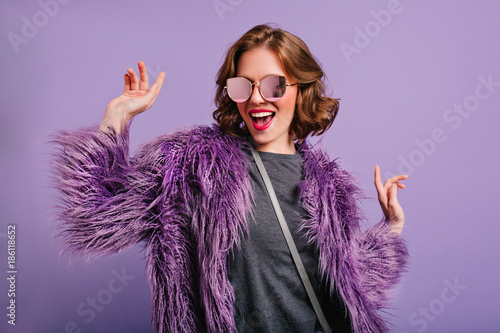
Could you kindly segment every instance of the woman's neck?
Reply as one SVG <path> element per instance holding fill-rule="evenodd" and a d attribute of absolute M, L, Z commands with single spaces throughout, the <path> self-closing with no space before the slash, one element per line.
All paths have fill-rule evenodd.
<path fill-rule="evenodd" d="M 290 139 L 284 142 L 275 142 L 275 141 L 263 144 L 260 144 L 255 141 L 252 137 L 250 137 L 250 141 L 257 151 L 282 154 L 295 154 L 296 152 L 295 145 L 293 140 L 290 136 Z"/>

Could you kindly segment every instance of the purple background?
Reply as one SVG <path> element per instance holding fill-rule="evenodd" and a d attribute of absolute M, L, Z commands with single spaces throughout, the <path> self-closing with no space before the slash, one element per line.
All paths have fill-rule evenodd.
<path fill-rule="evenodd" d="M 139 245 L 122 254 L 87 264 L 79 262 L 69 269 L 65 258 L 59 258 L 59 240 L 53 240 L 50 222 L 54 191 L 48 188 L 49 135 L 59 129 L 72 129 L 100 121 L 107 103 L 121 93 L 125 69 L 144 59 L 153 81 L 161 69 L 168 72 L 164 87 L 153 108 L 135 119 L 132 130 L 132 148 L 157 135 L 190 124 L 212 123 L 214 77 L 228 46 L 255 24 L 274 22 L 303 39 L 323 65 L 335 96 L 342 98 L 339 116 L 323 140 L 331 156 L 341 157 L 342 165 L 355 173 L 373 198 L 376 193 L 372 184 L 373 167 L 378 163 L 386 176 L 401 171 L 411 174 L 406 188 L 398 194 L 407 216 L 404 234 L 411 252 L 409 272 L 394 293 L 394 332 L 499 332 L 499 258 L 498 190 L 500 86 L 480 87 L 480 76 L 500 83 L 500 45 L 498 41 L 500 4 L 495 1 L 402 1 L 396 6 L 393 1 L 347 2 L 320 1 L 306 2 L 230 0 L 180 1 L 73 1 L 45 8 L 37 1 L 3 0 L 0 5 L 1 21 L 0 90 L 1 102 L 0 137 L 1 170 L 0 227 L 1 275 L 6 276 L 7 224 L 17 225 L 17 326 L 6 325 L 7 286 L 5 277 L 0 279 L 0 332 L 148 332 L 150 325 L 150 293 L 146 282 L 144 254 Z M 109 284 L 115 282 L 113 270 L 135 277 L 116 293 L 109 293 Z M 375 198 L 362 204 L 370 225 L 382 217 Z M 91 319 L 86 299 L 98 296 L 107 304 Z M 377 24 L 377 13 L 392 8 L 391 19 Z M 469 110 L 462 116 L 447 110 L 464 102 Z M 16 46 L 8 39 L 15 34 L 25 42 Z M 358 49 L 348 56 L 342 50 L 348 44 Z M 27 29 L 28 24 L 38 23 L 37 31 Z M 360 30 L 368 34 L 363 41 Z M 474 97 L 477 88 L 480 99 Z"/>

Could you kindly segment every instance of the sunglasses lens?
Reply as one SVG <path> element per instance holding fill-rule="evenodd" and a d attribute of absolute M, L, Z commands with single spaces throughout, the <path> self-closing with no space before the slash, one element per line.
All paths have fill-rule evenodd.
<path fill-rule="evenodd" d="M 250 81 L 242 77 L 236 77 L 227 79 L 226 85 L 227 89 L 227 93 L 232 100 L 237 103 L 245 102 L 250 96 L 252 91 L 252 86 Z"/>
<path fill-rule="evenodd" d="M 274 102 L 280 99 L 285 94 L 286 88 L 286 80 L 284 76 L 278 76 L 272 75 L 264 78 L 260 85 L 260 89 L 263 96 L 266 100 L 270 102 Z"/>

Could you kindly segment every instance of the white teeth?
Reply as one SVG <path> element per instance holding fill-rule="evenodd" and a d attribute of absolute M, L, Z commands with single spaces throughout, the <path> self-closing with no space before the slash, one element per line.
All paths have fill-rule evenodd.
<path fill-rule="evenodd" d="M 257 113 L 252 113 L 251 116 L 255 118 L 260 117 L 265 117 L 270 116 L 274 113 L 272 112 L 259 112 Z"/>

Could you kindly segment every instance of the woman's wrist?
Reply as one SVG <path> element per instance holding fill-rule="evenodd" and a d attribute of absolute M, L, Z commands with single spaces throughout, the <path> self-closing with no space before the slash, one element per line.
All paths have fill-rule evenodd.
<path fill-rule="evenodd" d="M 405 223 L 404 216 L 403 218 L 389 219 L 388 223 L 390 223 L 391 228 L 391 232 L 395 232 L 396 233 L 401 234 L 404 226 L 404 221 Z"/>
<path fill-rule="evenodd" d="M 115 109 L 110 109 L 109 106 L 106 110 L 100 125 L 100 129 L 105 132 L 114 132 L 118 134 L 122 133 L 124 130 L 128 121 L 123 115 L 122 111 Z"/>

